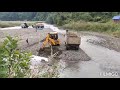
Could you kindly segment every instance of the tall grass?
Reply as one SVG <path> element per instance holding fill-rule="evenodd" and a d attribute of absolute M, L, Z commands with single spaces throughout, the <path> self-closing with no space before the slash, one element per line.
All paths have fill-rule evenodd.
<path fill-rule="evenodd" d="M 3 28 L 8 27 L 19 26 L 23 23 L 25 22 L 29 25 L 31 25 L 35 23 L 37 21 L 0 21 L 0 27 Z"/>
<path fill-rule="evenodd" d="M 63 25 L 63 28 L 68 29 L 79 31 L 90 31 L 99 32 L 103 32 L 111 34 L 117 37 L 120 37 L 120 23 L 115 23 L 112 21 L 110 21 L 106 23 L 92 22 L 79 21 L 77 22 L 71 22 L 67 24 Z"/>

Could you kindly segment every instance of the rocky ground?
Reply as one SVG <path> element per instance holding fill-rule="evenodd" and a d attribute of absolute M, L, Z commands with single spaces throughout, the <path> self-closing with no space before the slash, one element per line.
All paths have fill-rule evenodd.
<path fill-rule="evenodd" d="M 120 38 L 116 38 L 109 35 L 99 33 L 95 32 L 91 32 L 83 31 L 85 32 L 82 31 L 78 33 L 80 34 L 78 35 L 83 36 L 97 36 L 95 37 L 102 39 L 100 40 L 96 40 L 88 39 L 87 42 L 97 45 L 98 45 L 111 49 L 109 50 L 114 50 L 120 52 Z"/>

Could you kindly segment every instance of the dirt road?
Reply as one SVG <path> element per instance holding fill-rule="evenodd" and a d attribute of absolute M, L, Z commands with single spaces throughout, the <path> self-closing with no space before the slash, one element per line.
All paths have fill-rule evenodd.
<path fill-rule="evenodd" d="M 12 36 L 16 36 L 16 35 L 20 37 L 19 47 L 21 50 L 30 51 L 35 55 L 39 54 L 38 53 L 37 51 L 39 48 L 39 41 L 45 38 L 46 34 L 52 30 L 57 31 L 59 32 L 59 36 L 61 41 L 61 46 L 56 49 L 54 49 L 54 52 L 59 51 L 60 51 L 58 58 L 57 58 L 61 67 L 59 70 L 60 72 L 60 77 L 67 78 L 119 78 L 120 76 L 120 38 L 114 38 L 110 36 L 102 34 L 97 33 L 85 32 L 78 32 L 78 35 L 81 36 L 81 40 L 80 50 L 78 51 L 70 50 L 66 51 L 65 48 L 64 41 L 64 37 L 62 34 L 66 32 L 64 30 L 60 30 L 57 28 L 51 25 L 46 25 L 46 28 L 37 32 L 35 32 L 35 30 L 31 28 L 32 29 L 20 29 L 8 30 L 10 29 L 3 31 L 5 30 L 0 30 L 0 34 L 1 42 L 5 37 L 6 33 L 10 34 Z M 40 56 L 43 56 L 48 57 L 49 54 L 50 56 L 50 52 L 47 51 L 45 54 L 45 52 L 40 54 Z M 27 45 L 26 40 L 28 37 L 31 45 Z"/>

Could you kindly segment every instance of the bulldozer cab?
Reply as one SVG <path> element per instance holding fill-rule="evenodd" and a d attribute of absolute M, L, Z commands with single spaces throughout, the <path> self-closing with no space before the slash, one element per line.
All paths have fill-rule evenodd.
<path fill-rule="evenodd" d="M 49 35 L 51 39 L 57 40 L 58 38 L 58 33 L 56 32 L 50 32 Z"/>

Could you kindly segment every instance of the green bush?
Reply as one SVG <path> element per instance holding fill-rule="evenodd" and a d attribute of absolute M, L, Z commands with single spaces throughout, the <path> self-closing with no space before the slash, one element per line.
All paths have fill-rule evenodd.
<path fill-rule="evenodd" d="M 30 70 L 29 69 L 29 64 L 31 53 L 19 52 L 21 51 L 17 50 L 17 44 L 18 40 L 11 38 L 13 37 L 7 36 L 7 39 L 4 40 L 3 45 L 1 45 L 0 52 L 0 77 L 13 78 L 17 78 L 24 77 L 28 74 Z"/>
<path fill-rule="evenodd" d="M 70 29 L 80 31 L 90 31 L 99 32 L 103 32 L 110 33 L 117 37 L 119 37 L 120 35 L 119 36 L 120 31 L 120 27 L 119 23 L 117 24 L 113 22 L 110 21 L 106 23 L 92 22 L 79 21 L 77 22 L 73 22 L 63 25 L 63 28 L 68 29 Z"/>

